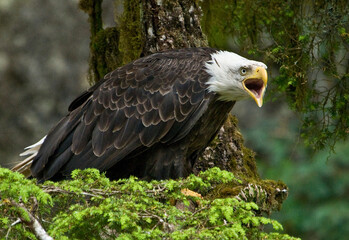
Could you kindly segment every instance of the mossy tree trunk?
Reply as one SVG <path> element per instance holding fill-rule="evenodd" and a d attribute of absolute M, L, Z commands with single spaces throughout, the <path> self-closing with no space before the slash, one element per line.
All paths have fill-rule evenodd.
<path fill-rule="evenodd" d="M 208 46 L 207 40 L 202 31 L 200 21 L 201 11 L 199 1 L 185 0 L 124 0 L 124 11 L 122 16 L 115 16 L 117 27 L 102 29 L 102 0 L 95 1 L 89 0 L 80 0 L 80 8 L 88 14 L 91 27 L 90 60 L 89 78 L 91 83 L 97 82 L 107 73 L 118 67 L 138 58 L 152 53 L 169 49 L 191 47 L 201 47 Z M 268 212 L 280 208 L 283 201 L 287 196 L 287 186 L 281 182 L 277 182 L 269 180 L 262 180 L 258 174 L 255 162 L 254 153 L 243 145 L 243 139 L 237 127 L 237 119 L 231 115 L 221 129 L 217 137 L 206 150 L 194 167 L 194 172 L 197 173 L 210 167 L 216 166 L 234 173 L 236 177 L 242 180 L 241 184 L 237 186 L 227 185 L 221 186 L 211 192 L 211 197 L 222 196 L 237 197 L 247 201 L 254 201 L 259 205 L 262 212 Z"/>

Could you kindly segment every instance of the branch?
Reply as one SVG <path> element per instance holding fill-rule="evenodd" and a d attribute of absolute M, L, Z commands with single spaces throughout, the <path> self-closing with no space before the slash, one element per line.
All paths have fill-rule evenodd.
<path fill-rule="evenodd" d="M 16 207 L 21 209 L 22 210 L 26 213 L 27 213 L 30 219 L 30 221 L 26 221 L 22 216 L 20 216 L 21 222 L 23 222 L 26 226 L 32 230 L 37 238 L 41 240 L 53 240 L 53 238 L 47 234 L 47 233 L 40 223 L 27 209 L 24 205 L 25 204 L 14 202 L 16 201 L 11 200 L 11 204 Z"/>
<path fill-rule="evenodd" d="M 63 189 L 59 187 L 53 186 L 49 186 L 43 185 L 42 188 L 45 193 L 59 193 L 66 194 L 83 195 L 93 197 L 103 197 L 103 198 L 118 194 L 129 194 L 125 191 L 115 190 L 105 190 L 94 188 L 89 189 L 88 191 L 76 192 Z M 159 185 L 150 190 L 145 190 L 145 193 L 149 194 L 160 195 L 158 194 L 164 193 L 167 188 L 164 186 Z"/>

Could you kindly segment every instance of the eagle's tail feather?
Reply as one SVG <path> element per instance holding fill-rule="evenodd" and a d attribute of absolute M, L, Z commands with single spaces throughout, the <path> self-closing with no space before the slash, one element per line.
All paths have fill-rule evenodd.
<path fill-rule="evenodd" d="M 31 167 L 33 160 L 38 153 L 39 150 L 46 137 L 46 136 L 41 139 L 41 140 L 34 144 L 25 148 L 26 151 L 25 151 L 19 155 L 22 156 L 28 156 L 27 158 L 22 161 L 11 168 L 12 171 L 19 172 L 23 174 L 27 177 L 30 177 L 31 175 L 30 167 Z"/>

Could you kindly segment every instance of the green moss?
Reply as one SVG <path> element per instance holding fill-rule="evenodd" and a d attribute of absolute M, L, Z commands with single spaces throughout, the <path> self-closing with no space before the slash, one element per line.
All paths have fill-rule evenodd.
<path fill-rule="evenodd" d="M 244 140 L 242 135 L 238 129 L 238 121 L 236 117 L 230 115 L 227 120 L 224 126 L 226 130 L 231 132 L 228 135 L 230 140 L 234 140 L 234 142 L 237 147 L 237 151 L 233 155 L 231 161 L 232 167 L 231 171 L 237 176 L 240 176 L 245 179 L 251 178 L 257 180 L 261 179 L 258 174 L 256 165 L 255 160 L 255 152 L 252 150 L 244 146 Z"/>
<path fill-rule="evenodd" d="M 119 41 L 119 34 L 116 28 L 114 27 L 112 28 L 107 28 L 98 32 L 91 42 L 91 57 L 93 60 L 93 69 L 95 76 L 101 78 L 107 73 L 115 69 L 121 65 L 121 62 L 118 45 Z"/>
<path fill-rule="evenodd" d="M 244 170 L 245 168 L 247 172 L 243 173 L 243 176 L 245 176 L 249 178 L 254 178 L 252 179 L 260 180 L 260 176 L 258 175 L 255 157 L 255 152 L 252 150 L 242 145 L 243 158 Z"/>
<path fill-rule="evenodd" d="M 101 51 L 97 52 L 95 51 L 103 47 L 98 46 L 100 45 L 105 46 L 105 43 L 101 44 L 101 40 L 96 42 L 96 38 L 100 40 L 100 36 L 103 31 L 102 10 L 102 4 L 103 0 L 79 0 L 79 8 L 88 14 L 88 18 L 90 25 L 90 34 L 91 32 L 90 41 L 90 53 L 89 66 L 90 64 L 89 71 L 89 80 L 90 84 L 93 84 L 102 78 L 105 73 L 106 73 L 107 69 L 105 57 L 103 57 L 104 53 L 103 52 L 101 56 Z"/>
<path fill-rule="evenodd" d="M 102 31 L 102 23 L 103 25 L 102 18 L 102 4 L 103 0 L 80 0 L 79 3 L 79 8 L 88 14 L 89 16 L 90 27 L 91 37 L 92 39 L 101 29 Z"/>
<path fill-rule="evenodd" d="M 125 64 L 139 58 L 143 50 L 145 38 L 143 31 L 142 20 L 142 10 L 140 1 L 136 0 L 124 0 L 124 12 L 120 20 L 120 39 L 119 50 L 122 55 L 122 64 Z"/>
<path fill-rule="evenodd" d="M 217 185 L 205 198 L 209 199 L 226 198 L 230 198 L 234 197 L 247 202 L 253 202 L 257 204 L 259 208 L 260 213 L 265 213 L 269 214 L 273 211 L 280 210 L 283 202 L 287 198 L 288 194 L 288 189 L 286 185 L 280 181 L 268 180 L 261 180 L 257 181 L 252 178 L 248 179 L 244 179 L 240 182 L 234 181 L 228 183 Z"/>

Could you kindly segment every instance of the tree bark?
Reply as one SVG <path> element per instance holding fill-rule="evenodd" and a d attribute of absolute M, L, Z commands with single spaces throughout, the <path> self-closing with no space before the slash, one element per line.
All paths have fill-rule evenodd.
<path fill-rule="evenodd" d="M 200 23 L 201 8 L 196 1 L 177 1 L 166 1 L 146 0 L 142 0 L 143 18 L 143 27 L 146 39 L 143 51 L 143 55 L 147 55 L 152 53 L 169 49 L 195 47 L 205 47 L 209 45 L 206 38 L 202 31 Z"/>

